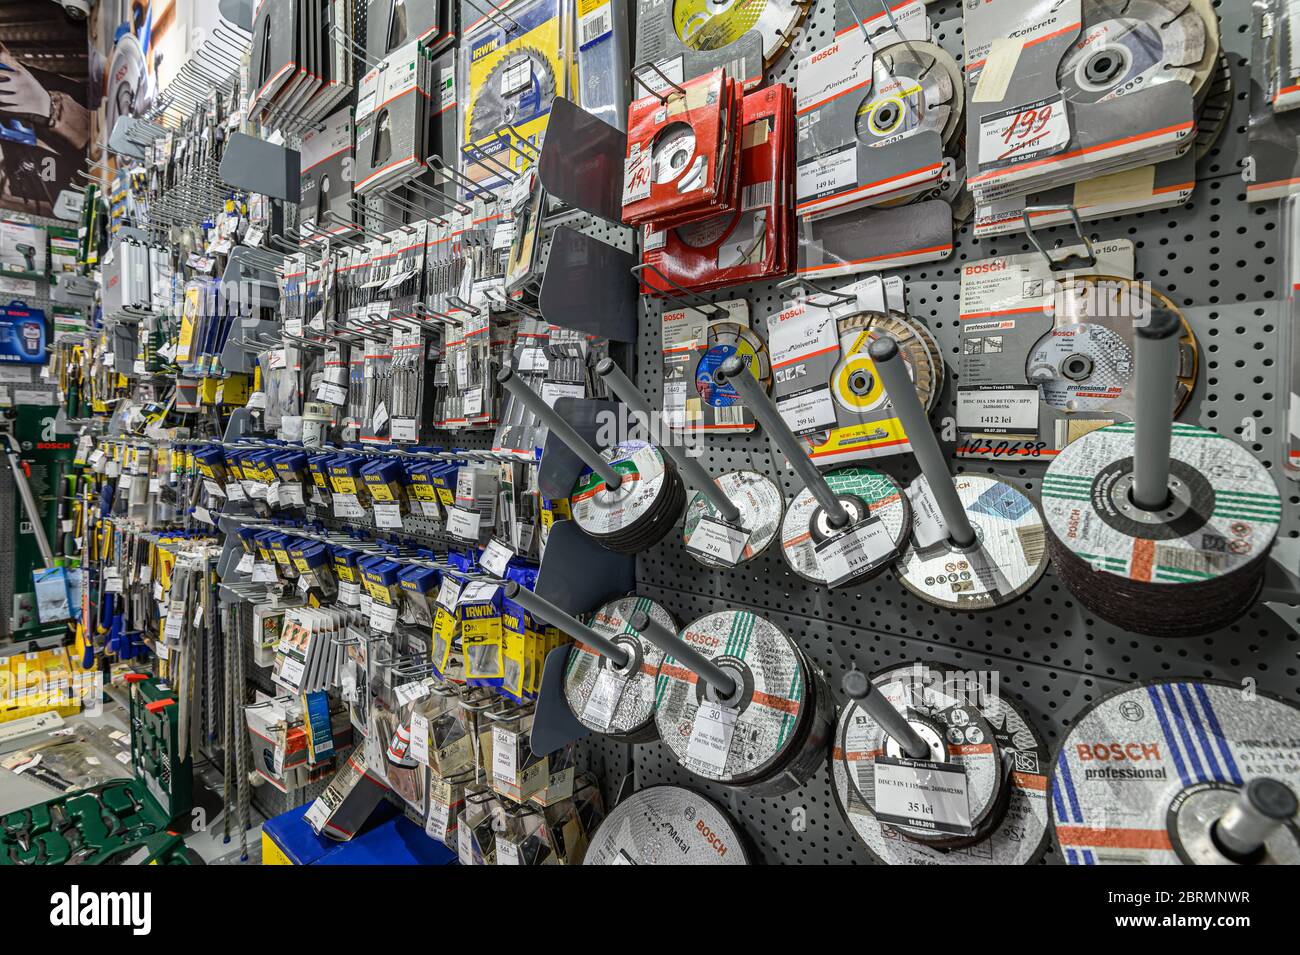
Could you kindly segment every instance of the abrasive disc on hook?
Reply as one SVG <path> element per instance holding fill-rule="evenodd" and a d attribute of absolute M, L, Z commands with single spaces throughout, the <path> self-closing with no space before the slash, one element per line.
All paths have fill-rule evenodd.
<path fill-rule="evenodd" d="M 583 860 L 583 865 L 748 865 L 749 859 L 742 832 L 722 809 L 706 797 L 687 788 L 675 786 L 654 786 L 630 794 L 610 812 L 593 834 Z"/>

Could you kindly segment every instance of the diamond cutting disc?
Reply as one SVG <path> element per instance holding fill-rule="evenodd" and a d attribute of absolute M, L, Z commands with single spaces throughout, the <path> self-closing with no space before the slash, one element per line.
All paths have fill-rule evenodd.
<path fill-rule="evenodd" d="M 884 333 L 897 339 L 903 360 L 915 384 L 918 396 L 927 411 L 933 409 L 942 380 L 942 359 L 933 338 L 924 327 L 898 312 L 863 312 L 837 320 L 841 357 L 831 376 L 830 382 L 832 398 L 840 408 L 852 414 L 872 413 L 889 401 L 867 351 L 869 344 Z M 841 420 L 840 425 L 851 424 L 852 420 Z"/>
<path fill-rule="evenodd" d="M 715 483 L 740 512 L 739 526 L 749 534 L 737 564 L 761 555 L 775 538 L 780 527 L 784 509 L 784 499 L 780 489 L 771 479 L 757 472 L 747 470 L 724 473 L 715 479 Z M 722 523 L 722 516 L 703 491 L 695 491 L 686 507 L 683 528 L 683 544 L 689 543 L 701 520 L 706 516 Z M 706 565 L 726 568 L 734 565 L 697 549 L 688 549 L 688 554 Z"/>
<path fill-rule="evenodd" d="M 1230 622 L 1251 603 L 1260 584 L 1266 554 L 1276 535 L 1281 515 L 1281 498 L 1272 477 L 1259 461 L 1232 439 L 1195 426 L 1173 423 L 1170 455 L 1170 504 L 1164 509 L 1150 512 L 1135 505 L 1130 495 L 1134 480 L 1134 424 L 1122 423 L 1094 431 L 1069 444 L 1050 464 L 1042 480 L 1042 499 L 1050 545 L 1062 578 L 1083 604 L 1101 616 L 1140 633 L 1183 635 L 1205 632 Z"/>
<path fill-rule="evenodd" d="M 654 723 L 655 678 L 664 654 L 655 645 L 641 638 L 627 623 L 635 611 L 644 611 L 655 621 L 671 631 L 676 631 L 676 624 L 669 612 L 649 598 L 629 596 L 606 603 L 594 613 L 589 625 L 629 653 L 630 661 L 622 667 L 580 642 L 574 642 L 565 672 L 564 693 L 573 715 L 587 728 L 624 742 L 642 742 L 654 739 L 658 732 Z"/>
<path fill-rule="evenodd" d="M 857 136 L 861 142 L 870 146 L 888 145 L 923 131 L 937 132 L 946 145 L 956 128 L 963 88 L 955 63 L 938 45 L 917 41 L 896 44 L 877 52 L 873 59 L 873 79 L 871 90 L 858 107 L 855 122 Z"/>
<path fill-rule="evenodd" d="M 602 477 L 585 467 L 576 482 L 571 497 L 572 518 L 584 532 L 615 549 L 622 549 L 630 543 L 642 543 L 647 529 L 663 530 L 659 537 L 644 546 L 659 540 L 674 524 L 681 507 L 664 522 L 665 506 L 679 492 L 680 480 L 670 462 L 658 448 L 645 442 L 630 440 L 603 451 L 601 456 L 624 477 L 617 489 L 609 489 Z"/>
<path fill-rule="evenodd" d="M 764 64 L 768 67 L 788 47 L 803 17 L 807 14 L 810 4 L 793 0 L 674 0 L 672 7 L 673 26 L 679 39 L 689 48 L 702 51 L 717 50 L 737 41 L 748 31 L 757 30 L 762 35 Z"/>
<path fill-rule="evenodd" d="M 1233 101 L 1233 88 L 1230 65 L 1225 54 L 1221 54 L 1216 61 L 1216 68 L 1206 87 L 1206 94 L 1199 108 L 1195 154 L 1197 160 L 1203 158 L 1213 148 L 1227 125 Z"/>
<path fill-rule="evenodd" d="M 689 789 L 675 786 L 654 786 L 632 793 L 609 813 L 593 834 L 582 865 L 748 865 L 749 859 L 743 834 L 722 809 L 704 796 Z"/>
<path fill-rule="evenodd" d="M 683 175 L 695 153 L 696 137 L 693 127 L 683 122 L 674 122 L 659 132 L 652 146 L 652 171 L 653 181 L 658 184 L 668 183 Z"/>
<path fill-rule="evenodd" d="M 1206 23 L 1187 0 L 1083 0 L 1080 37 L 1062 59 L 1057 80 L 1067 100 L 1084 103 L 1102 102 L 1162 83 L 1178 81 L 1193 85 L 1198 78 L 1197 69 L 1206 51 Z"/>
<path fill-rule="evenodd" d="M 1074 721 L 1053 765 L 1050 788 L 1053 834 L 1067 864 L 1187 864 L 1225 861 L 1215 844 L 1213 826 L 1248 781 L 1270 777 L 1300 794 L 1300 709 L 1292 703 L 1258 692 L 1246 696 L 1239 684 L 1208 680 L 1161 679 L 1123 687 L 1094 702 Z M 1294 820 L 1277 829 L 1265 844 L 1265 864 L 1300 864 L 1300 833 Z"/>
<path fill-rule="evenodd" d="M 718 322 L 710 325 L 707 334 L 707 347 L 696 366 L 694 376 L 697 392 L 705 403 L 716 408 L 729 408 L 742 403 L 732 384 L 717 382 L 716 377 L 717 369 L 732 355 L 739 355 L 752 375 L 766 390 L 770 389 L 772 377 L 770 358 L 765 342 L 751 329 L 738 323 Z"/>
<path fill-rule="evenodd" d="M 556 81 L 550 63 L 544 53 L 529 47 L 523 47 L 506 55 L 493 66 L 481 86 L 473 91 L 469 109 L 469 143 L 477 143 L 487 137 L 495 137 L 499 129 L 508 124 L 516 124 L 540 114 L 550 107 L 556 93 Z"/>
<path fill-rule="evenodd" d="M 949 831 L 931 824 L 920 814 L 904 823 L 895 821 L 884 826 L 876 817 L 878 806 L 876 782 L 878 757 L 906 758 L 900 747 L 862 707 L 851 701 L 841 712 L 835 736 L 832 764 L 833 785 L 842 805 L 859 806 L 865 829 L 876 829 L 876 841 L 900 836 L 930 846 L 945 847 L 970 844 L 989 826 L 1006 789 L 1003 755 L 996 743 L 994 728 L 979 708 L 979 695 L 956 692 L 961 688 L 940 679 L 927 681 L 925 673 L 942 678 L 942 673 L 917 664 L 897 667 L 872 676 L 872 682 L 886 701 L 896 708 L 931 747 L 930 760 L 961 768 L 967 797 L 964 809 L 969 820 L 963 831 Z M 861 836 L 858 821 L 849 818 Z"/>
<path fill-rule="evenodd" d="M 665 658 L 658 673 L 656 720 L 662 740 L 687 769 L 707 779 L 730 785 L 758 783 L 782 772 L 801 753 L 801 739 L 807 736 L 805 721 L 813 718 L 809 697 L 810 675 L 801 652 L 791 639 L 773 623 L 746 610 L 731 610 L 711 613 L 687 625 L 679 636 L 734 677 L 739 691 L 732 701 L 716 701 L 712 687 L 670 656 Z M 725 751 L 717 744 L 720 735 L 729 735 Z M 714 702 L 722 703 L 722 713 L 713 707 Z"/>
<path fill-rule="evenodd" d="M 878 822 L 851 779 L 863 754 L 838 745 L 851 732 L 850 719 L 862 713 L 853 705 L 841 711 L 831 766 L 832 790 L 841 811 L 876 863 L 906 865 L 1020 865 L 1038 862 L 1046 848 L 1049 814 L 1046 795 L 1050 758 L 1046 745 L 1030 721 L 1013 705 L 999 695 L 994 695 L 964 671 L 930 667 L 919 663 L 892 668 L 873 677 L 875 682 L 903 681 L 907 699 L 922 702 L 928 685 L 930 698 L 968 699 L 976 703 L 992 729 L 994 743 L 1003 762 L 1003 774 L 1008 773 L 1006 807 L 995 806 L 977 841 L 965 847 L 939 848 L 901 837 L 896 827 Z"/>
<path fill-rule="evenodd" d="M 866 520 L 879 520 L 894 550 L 875 562 L 856 578 L 843 581 L 841 586 L 859 581 L 878 571 L 903 544 L 911 527 L 910 505 L 898 485 L 889 476 L 864 467 L 845 467 L 825 472 L 823 476 L 833 491 L 844 500 L 851 512 L 850 528 Z M 804 487 L 789 504 L 782 524 L 781 541 L 782 553 L 791 569 L 802 578 L 825 585 L 829 578 L 817 552 L 817 544 L 837 535 L 811 491 Z"/>
<path fill-rule="evenodd" d="M 924 534 L 919 527 L 894 566 L 895 575 L 908 590 L 930 603 L 952 610 L 977 611 L 1005 604 L 1027 592 L 1040 578 L 1048 563 L 1043 520 L 1033 502 L 1016 488 L 990 477 L 962 474 L 953 479 L 959 498 L 976 533 L 977 543 L 968 549 L 955 546 L 945 535 Z M 909 496 L 921 492 L 921 487 L 909 487 Z M 922 475 L 914 483 L 928 488 Z"/>

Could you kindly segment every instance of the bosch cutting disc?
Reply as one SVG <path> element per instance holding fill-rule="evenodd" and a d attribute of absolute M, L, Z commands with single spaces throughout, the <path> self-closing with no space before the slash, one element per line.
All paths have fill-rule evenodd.
<path fill-rule="evenodd" d="M 723 810 L 706 797 L 692 790 L 675 786 L 655 786 L 631 793 L 609 813 L 593 834 L 582 865 L 748 865 L 749 859 L 744 835 Z"/>
<path fill-rule="evenodd" d="M 958 130 L 964 88 L 956 62 L 938 45 L 921 41 L 899 42 L 875 53 L 872 63 L 874 76 L 870 91 L 858 107 L 855 123 L 858 140 L 870 146 L 885 146 L 924 131 L 938 132 L 946 145 Z"/>
<path fill-rule="evenodd" d="M 762 35 L 764 64 L 769 67 L 790 44 L 799 25 L 810 6 L 809 1 L 781 0 L 673 0 L 672 11 L 674 29 L 681 42 L 693 50 L 708 51 L 721 49 L 737 41 L 747 32 L 756 30 Z"/>
<path fill-rule="evenodd" d="M 775 795 L 800 786 L 821 764 L 832 728 L 833 704 L 823 679 L 809 664 L 795 643 L 775 624 L 746 610 L 727 610 L 706 615 L 683 628 L 680 636 L 734 678 L 737 690 L 729 699 L 721 699 L 713 688 L 672 657 L 665 657 L 658 675 L 656 721 L 661 737 L 684 767 L 702 777 L 728 785 L 746 787 L 758 794 Z"/>
<path fill-rule="evenodd" d="M 901 684 L 907 706 L 925 711 L 944 708 L 951 701 L 965 699 L 975 703 L 992 731 L 992 740 L 1001 760 L 1006 798 L 996 805 L 983 826 L 972 828 L 979 840 L 963 847 L 939 848 L 902 836 L 896 826 L 880 823 L 860 794 L 857 764 L 870 755 L 847 744 L 849 739 L 861 735 L 853 724 L 866 715 L 853 704 L 841 710 L 831 764 L 832 788 L 840 810 L 876 863 L 907 865 L 1018 865 L 1037 863 L 1046 849 L 1049 819 L 1046 795 L 1050 756 L 1043 740 L 1031 722 L 992 687 L 986 687 L 966 671 L 932 667 L 917 663 L 898 666 L 874 675 L 873 682 L 879 685 Z"/>
<path fill-rule="evenodd" d="M 618 488 L 608 488 L 605 480 L 589 468 L 584 468 L 576 482 L 570 500 L 573 519 L 584 532 L 611 549 L 631 553 L 652 546 L 670 532 L 685 503 L 685 493 L 675 467 L 670 460 L 654 445 L 632 440 L 602 451 L 602 457 L 624 477 Z"/>
<path fill-rule="evenodd" d="M 1240 685 L 1216 680 L 1160 679 L 1123 687 L 1092 703 L 1072 724 L 1053 766 L 1050 788 L 1053 835 L 1068 865 L 1136 864 L 1228 864 L 1215 833 L 1215 825 L 1251 780 L 1271 779 L 1300 794 L 1300 707 L 1258 691 L 1247 696 Z M 1258 863 L 1300 865 L 1300 831 L 1292 818 L 1266 839 Z"/>
<path fill-rule="evenodd" d="M 1043 519 L 1032 501 L 1013 486 L 989 477 L 963 474 L 952 479 L 976 536 L 976 544 L 962 548 L 950 541 L 941 519 L 926 519 L 925 515 L 937 515 L 937 507 L 915 505 L 918 495 L 929 499 L 929 490 L 924 477 L 918 477 L 908 492 L 918 517 L 911 539 L 893 567 L 896 576 L 909 591 L 934 605 L 953 610 L 978 611 L 1005 604 L 1024 594 L 1039 580 L 1047 565 Z"/>
<path fill-rule="evenodd" d="M 489 137 L 494 137 L 503 126 L 526 121 L 548 110 L 556 93 L 556 80 L 549 61 L 543 52 L 525 46 L 504 57 L 492 67 L 483 83 L 472 91 L 469 107 L 469 141 L 475 144 Z"/>
<path fill-rule="evenodd" d="M 675 122 L 665 127 L 656 138 L 652 148 L 652 180 L 659 185 L 679 180 L 678 188 L 681 193 L 697 187 L 703 169 L 707 168 L 707 161 L 704 156 L 696 157 L 696 137 L 693 128 L 685 122 Z"/>
<path fill-rule="evenodd" d="M 1206 50 L 1206 23 L 1187 0 L 1083 0 L 1079 38 L 1062 59 L 1057 80 L 1067 100 L 1083 103 L 1103 102 L 1165 82 L 1186 82 L 1197 92 L 1198 68 Z"/>
<path fill-rule="evenodd" d="M 901 748 L 863 707 L 852 701 L 841 711 L 833 749 L 833 783 L 842 805 L 860 807 L 865 830 L 877 829 L 875 843 L 887 837 L 881 830 L 930 847 L 947 848 L 969 845 L 985 834 L 1006 804 L 1007 768 L 992 725 L 981 710 L 979 696 L 942 682 L 942 672 L 908 664 L 874 675 L 871 681 L 885 700 L 897 709 L 930 747 L 929 760 L 908 760 Z M 946 778 L 943 787 L 953 797 L 925 811 L 917 800 L 909 799 L 902 773 L 913 768 L 923 777 L 927 763 L 940 764 L 935 770 Z M 882 788 L 882 772 L 889 778 L 888 789 Z"/>
<path fill-rule="evenodd" d="M 834 582 L 834 567 L 828 567 L 823 546 L 826 542 L 870 523 L 867 534 L 863 535 L 864 548 L 875 547 L 857 575 L 837 582 L 837 587 L 857 582 L 875 573 L 895 556 L 906 539 L 911 527 L 911 507 L 899 486 L 889 476 L 864 467 L 846 467 L 824 472 L 824 478 L 849 513 L 849 522 L 842 528 L 832 528 L 827 515 L 809 489 L 803 488 L 789 504 L 782 524 L 781 539 L 782 553 L 791 569 L 802 578 L 823 585 Z"/>
<path fill-rule="evenodd" d="M 888 399 L 867 351 L 869 344 L 884 333 L 894 337 L 923 406 L 930 412 L 938 400 L 942 379 L 943 363 L 937 344 L 926 328 L 902 313 L 863 312 L 836 320 L 840 346 L 840 360 L 832 373 L 830 382 L 832 397 L 839 408 L 853 415 L 876 411 L 887 403 Z M 840 425 L 852 425 L 853 418 L 842 419 Z"/>
<path fill-rule="evenodd" d="M 1135 426 L 1128 422 L 1096 430 L 1072 442 L 1050 463 L 1042 482 L 1042 499 L 1052 556 L 1065 583 L 1081 603 L 1100 616 L 1135 632 L 1163 636 L 1194 635 L 1226 625 L 1247 609 L 1261 585 L 1266 556 L 1279 528 L 1281 498 L 1269 471 L 1234 439 L 1195 426 L 1173 423 L 1168 507 L 1151 512 L 1133 503 Z"/>
<path fill-rule="evenodd" d="M 574 643 L 570 653 L 564 679 L 565 697 L 574 716 L 587 728 L 622 742 L 644 742 L 655 739 L 657 732 L 654 721 L 655 679 L 663 654 L 655 645 L 643 639 L 628 623 L 634 611 L 643 611 L 655 621 L 674 633 L 677 625 L 669 612 L 649 598 L 630 596 L 608 602 L 596 611 L 589 622 L 592 629 L 608 637 L 629 654 L 629 661 L 622 667 L 579 641 Z"/>
<path fill-rule="evenodd" d="M 717 370 L 731 355 L 739 355 L 752 376 L 767 390 L 771 388 L 772 372 L 769 353 L 763 340 L 749 327 L 734 322 L 718 322 L 708 325 L 707 346 L 697 364 L 694 375 L 697 392 L 705 403 L 715 408 L 728 408 L 743 405 L 732 384 L 717 381 Z"/>
<path fill-rule="evenodd" d="M 725 524 L 723 516 L 702 491 L 693 492 L 687 505 L 683 524 L 683 542 L 691 556 L 708 566 L 729 567 L 752 559 L 763 553 L 775 537 L 780 527 L 784 509 L 784 499 L 780 489 L 771 479 L 755 471 L 744 470 L 724 473 L 715 479 L 715 484 L 737 508 L 741 515 L 737 524 L 745 533 L 745 543 L 737 560 L 732 562 L 697 547 L 689 546 L 702 520 L 706 518 Z"/>

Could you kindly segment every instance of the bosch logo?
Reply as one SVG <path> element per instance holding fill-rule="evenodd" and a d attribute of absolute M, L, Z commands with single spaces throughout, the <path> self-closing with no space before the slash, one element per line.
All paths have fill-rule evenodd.
<path fill-rule="evenodd" d="M 963 274 L 970 275 L 1007 270 L 1007 260 L 994 260 L 987 262 L 965 266 Z"/>
<path fill-rule="evenodd" d="M 1079 761 L 1120 762 L 1125 761 L 1136 762 L 1161 759 L 1160 751 L 1157 743 L 1139 743 L 1133 742 L 1124 744 L 1116 743 L 1079 743 L 1076 748 Z"/>
<path fill-rule="evenodd" d="M 684 635 L 684 639 L 690 642 L 703 647 L 715 648 L 720 645 L 720 640 L 708 634 L 694 632 L 687 630 Z"/>
<path fill-rule="evenodd" d="M 811 63 L 816 63 L 839 51 L 839 45 L 837 43 L 813 55 L 811 59 Z"/>
<path fill-rule="evenodd" d="M 715 851 L 720 858 L 725 856 L 727 852 L 727 848 L 716 834 L 704 824 L 703 820 L 696 820 L 696 826 L 697 832 L 704 838 Z"/>

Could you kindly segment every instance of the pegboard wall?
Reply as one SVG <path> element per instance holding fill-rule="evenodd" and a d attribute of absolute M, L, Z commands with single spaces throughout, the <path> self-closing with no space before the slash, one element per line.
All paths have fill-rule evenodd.
<path fill-rule="evenodd" d="M 1217 677 L 1297 700 L 1300 696 L 1296 608 L 1256 606 L 1232 626 L 1203 637 L 1158 640 L 1134 635 L 1093 617 L 1077 605 L 1051 568 L 1025 597 L 993 612 L 969 614 L 941 610 L 912 597 L 887 569 L 862 585 L 830 591 L 809 584 L 790 571 L 774 546 L 760 558 L 729 572 L 706 568 L 688 556 L 678 535 L 638 556 L 638 592 L 663 604 L 682 624 L 729 606 L 749 609 L 781 626 L 828 676 L 839 703 L 838 679 L 853 665 L 868 672 L 910 661 L 998 672 L 1002 694 L 1022 708 L 1054 751 L 1083 707 L 1125 682 L 1164 676 Z M 1200 162 L 1192 201 L 1180 208 L 1085 223 L 1085 233 L 1095 240 L 1127 238 L 1134 242 L 1138 278 L 1148 280 L 1183 309 L 1199 341 L 1201 360 L 1196 391 L 1180 418 L 1237 438 L 1270 468 L 1284 497 L 1281 537 L 1300 537 L 1300 495 L 1282 471 L 1286 435 L 1285 334 L 1275 301 L 1279 284 L 1277 204 L 1247 205 L 1239 167 L 1247 145 L 1250 4 L 1242 0 L 1215 0 L 1233 80 L 1233 111 L 1218 145 Z M 631 747 L 590 739 L 580 744 L 586 765 L 614 788 L 630 774 L 632 789 L 672 782 L 705 791 L 729 810 L 754 843 L 757 861 L 813 864 L 870 861 L 836 808 L 826 768 L 790 796 L 762 799 L 705 782 L 683 770 L 662 742 Z M 906 270 L 909 313 L 933 329 L 950 363 L 944 398 L 932 421 L 955 416 L 959 276 L 963 262 L 1034 249 L 1022 234 L 977 240 L 967 225 L 959 230 L 951 259 Z M 779 479 L 788 500 L 800 487 L 765 435 L 708 437 L 702 461 L 712 473 L 748 467 Z M 660 304 L 645 298 L 638 344 L 638 383 L 655 407 L 661 406 Z M 833 3 L 821 2 L 812 10 L 793 48 L 767 73 L 767 81 L 794 83 L 796 61 L 825 44 L 832 33 Z M 750 304 L 752 325 L 765 338 L 767 317 L 779 311 L 787 298 L 773 282 L 706 295 L 713 302 L 744 296 Z M 993 474 L 1021 488 L 1036 501 L 1044 465 L 953 460 L 955 470 Z M 961 4 L 948 2 L 929 6 L 935 39 L 962 61 Z M 904 484 L 918 473 L 910 455 L 870 462 Z M 1047 243 L 1073 241 L 1071 228 L 1040 232 Z M 879 0 L 854 0 L 861 15 L 872 13 Z M 835 289 L 860 277 L 848 275 L 825 284 Z"/>

